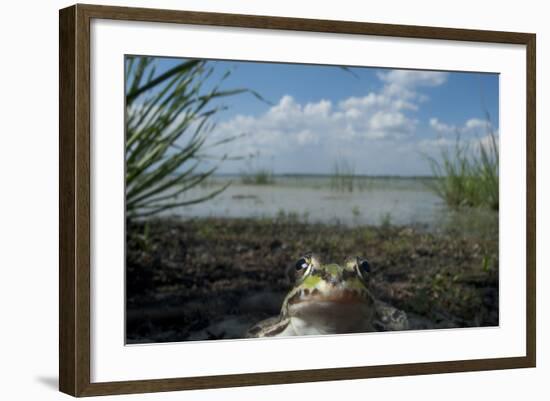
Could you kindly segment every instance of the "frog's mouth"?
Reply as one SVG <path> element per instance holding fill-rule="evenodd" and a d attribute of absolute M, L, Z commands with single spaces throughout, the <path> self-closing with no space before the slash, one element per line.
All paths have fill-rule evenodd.
<path fill-rule="evenodd" d="M 343 289 L 330 291 L 329 293 L 323 293 L 316 289 L 309 291 L 306 289 L 296 294 L 291 298 L 288 301 L 289 306 L 310 303 L 327 303 L 346 304 L 365 303 L 368 298 L 366 291 L 360 290 Z"/>
<path fill-rule="evenodd" d="M 307 296 L 303 296 L 294 302 L 288 304 L 288 314 L 293 321 L 293 325 L 299 325 L 300 329 L 294 328 L 301 332 L 307 333 L 316 331 L 320 333 L 347 333 L 354 332 L 369 331 L 371 327 L 366 327 L 370 321 L 369 316 L 374 313 L 374 309 L 370 299 L 357 291 L 337 291 L 326 294 L 311 294 Z"/>

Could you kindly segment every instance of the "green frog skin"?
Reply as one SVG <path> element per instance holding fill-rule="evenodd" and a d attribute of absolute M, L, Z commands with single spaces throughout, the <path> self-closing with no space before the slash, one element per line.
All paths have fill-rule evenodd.
<path fill-rule="evenodd" d="M 252 338 L 353 333 L 361 333 L 382 330 L 405 330 L 409 327 L 406 313 L 374 298 L 368 286 L 370 267 L 368 261 L 359 257 L 348 257 L 343 264 L 322 264 L 315 254 L 307 254 L 296 262 L 296 282 L 284 299 L 279 316 L 261 321 L 248 330 L 247 337 Z"/>

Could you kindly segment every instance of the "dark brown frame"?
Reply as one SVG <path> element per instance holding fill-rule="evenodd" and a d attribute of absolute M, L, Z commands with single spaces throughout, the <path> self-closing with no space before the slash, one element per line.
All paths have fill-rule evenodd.
<path fill-rule="evenodd" d="M 536 205 L 535 171 L 536 69 L 536 34 L 381 24 L 354 22 L 165 10 L 86 5 L 79 4 L 60 10 L 59 18 L 60 34 L 60 66 L 59 75 L 60 87 L 59 120 L 60 124 L 59 207 L 60 242 L 59 343 L 59 390 L 74 396 L 85 396 L 211 388 L 365 378 L 534 367 L 536 363 L 535 225 Z M 527 293 L 526 356 L 518 357 L 326 369 L 180 378 L 90 383 L 90 101 L 90 22 L 92 18 L 236 27 L 352 34 L 517 44 L 526 46 L 527 86 L 527 194 L 527 249 L 526 272 Z"/>

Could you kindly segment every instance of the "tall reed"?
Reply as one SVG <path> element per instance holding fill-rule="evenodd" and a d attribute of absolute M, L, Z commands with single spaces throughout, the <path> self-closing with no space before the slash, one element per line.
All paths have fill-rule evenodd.
<path fill-rule="evenodd" d="M 180 196 L 203 182 L 214 173 L 222 162 L 230 157 L 226 155 L 218 157 L 208 154 L 211 148 L 236 140 L 241 135 L 236 135 L 209 141 L 215 126 L 211 121 L 212 117 L 225 108 L 215 100 L 247 92 L 261 98 L 258 94 L 247 89 L 219 89 L 222 83 L 229 75 L 228 71 L 212 86 L 213 66 L 204 60 L 192 59 L 183 61 L 163 73 L 158 74 L 155 57 L 130 56 L 125 59 L 126 77 L 126 139 L 125 150 L 126 172 L 126 215 L 128 219 L 150 216 L 171 208 L 199 203 L 211 199 L 226 189 L 229 183 L 196 197 L 184 197 Z"/>
<path fill-rule="evenodd" d="M 347 191 L 352 192 L 354 189 L 356 179 L 355 174 L 355 168 L 354 164 L 346 159 L 336 160 L 334 163 L 330 179 L 330 185 L 331 189 L 338 191 Z"/>
<path fill-rule="evenodd" d="M 432 172 L 436 179 L 429 184 L 436 194 L 452 208 L 471 207 L 481 207 L 499 210 L 499 156 L 498 139 L 487 116 L 486 129 L 486 135 L 483 139 L 473 143 L 463 139 L 458 131 L 456 135 L 454 146 L 442 148 L 439 158 L 428 157 Z"/>
<path fill-rule="evenodd" d="M 260 168 L 254 171 L 245 172 L 241 173 L 241 183 L 248 185 L 272 185 L 275 181 L 274 175 L 272 171 L 268 169 L 264 168 Z"/>

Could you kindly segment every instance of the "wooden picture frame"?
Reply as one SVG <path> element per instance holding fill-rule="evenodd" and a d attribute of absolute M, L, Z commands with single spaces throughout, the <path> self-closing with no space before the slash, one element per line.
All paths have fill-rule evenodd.
<path fill-rule="evenodd" d="M 60 10 L 59 20 L 60 33 L 59 108 L 60 136 L 60 184 L 59 219 L 60 229 L 59 358 L 59 391 L 75 396 L 86 396 L 242 386 L 351 379 L 534 367 L 536 363 L 535 260 L 536 232 L 535 223 L 535 123 L 536 119 L 535 92 L 535 57 L 536 39 L 535 34 L 337 21 L 245 15 L 116 7 L 90 5 L 77 5 Z M 511 357 L 373 366 L 256 373 L 92 383 L 90 377 L 91 352 L 90 313 L 90 205 L 90 23 L 92 19 L 100 19 L 214 26 L 382 36 L 524 45 L 526 49 L 527 101 L 526 136 L 527 154 L 526 279 L 526 355 L 522 357 Z"/>

